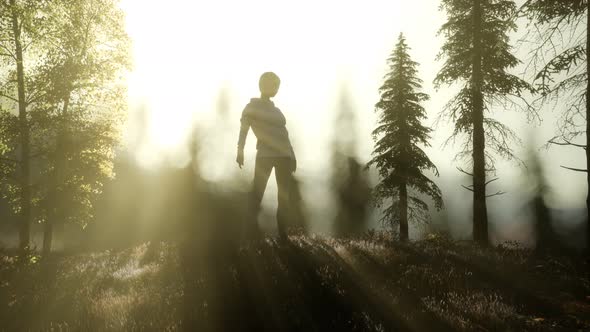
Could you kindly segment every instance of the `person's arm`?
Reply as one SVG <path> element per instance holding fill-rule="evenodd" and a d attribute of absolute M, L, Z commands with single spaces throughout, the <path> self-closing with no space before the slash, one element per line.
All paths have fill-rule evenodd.
<path fill-rule="evenodd" d="M 292 172 L 295 172 L 297 168 L 297 162 L 293 147 L 292 146 L 292 145 L 289 138 L 288 132 L 287 131 L 287 136 L 289 144 L 290 153 L 291 157 L 291 168 Z"/>
<path fill-rule="evenodd" d="M 292 147 L 291 148 L 291 166 L 292 172 L 295 172 L 297 168 L 297 161 L 294 153 Z"/>
<path fill-rule="evenodd" d="M 239 136 L 238 141 L 237 156 L 236 161 L 241 169 L 244 164 L 244 149 L 248 132 L 250 127 L 250 120 L 248 114 L 248 107 L 246 107 L 242 113 L 240 123 L 241 121 Z"/>

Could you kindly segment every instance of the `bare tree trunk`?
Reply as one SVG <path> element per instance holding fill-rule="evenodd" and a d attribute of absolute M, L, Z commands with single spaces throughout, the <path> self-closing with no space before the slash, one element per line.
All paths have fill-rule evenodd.
<path fill-rule="evenodd" d="M 473 191 L 474 195 L 473 200 L 473 232 L 474 240 L 483 245 L 488 245 L 488 227 L 486 197 L 485 153 L 484 110 L 482 88 L 483 84 L 482 65 L 482 48 L 481 41 L 482 15 L 481 0 L 475 0 L 473 11 L 473 46 L 474 48 L 471 89 L 473 105 L 472 115 L 473 127 Z"/>
<path fill-rule="evenodd" d="M 590 74 L 590 59 L 589 55 L 590 49 L 590 1 L 586 1 L 587 9 L 587 31 L 586 38 L 587 36 L 586 47 L 586 55 L 587 59 L 586 61 L 587 69 L 586 67 L 587 79 L 586 102 L 586 147 L 585 151 L 586 155 L 586 169 L 589 170 L 587 173 L 587 182 L 588 190 L 586 203 L 587 207 L 586 239 L 586 250 L 590 253 L 590 121 Z"/>
<path fill-rule="evenodd" d="M 408 200 L 407 185 L 403 183 L 400 187 L 399 197 L 400 196 L 399 204 L 400 212 L 400 241 L 406 241 L 409 239 L 408 222 Z"/>
<path fill-rule="evenodd" d="M 23 250 L 29 246 L 30 236 L 31 200 L 30 175 L 30 141 L 29 126 L 27 116 L 25 93 L 24 73 L 23 56 L 21 40 L 21 34 L 15 0 L 10 0 L 11 11 L 12 15 L 12 30 L 14 38 L 17 72 L 18 99 L 19 121 L 20 159 L 20 211 L 19 244 L 19 248 Z"/>
<path fill-rule="evenodd" d="M 52 178 L 50 207 L 49 211 L 49 215 L 44 227 L 43 248 L 43 253 L 48 255 L 51 251 L 54 227 L 55 223 L 62 222 L 65 214 L 65 205 L 63 191 L 59 189 L 59 186 L 64 184 L 64 178 L 66 163 L 66 154 L 68 137 L 67 116 L 70 98 L 69 92 L 64 100 L 64 104 L 60 118 L 59 131 L 56 140 L 54 173 Z"/>

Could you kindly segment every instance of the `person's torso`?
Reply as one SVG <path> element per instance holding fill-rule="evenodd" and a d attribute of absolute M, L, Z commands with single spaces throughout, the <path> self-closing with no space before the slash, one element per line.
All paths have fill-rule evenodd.
<path fill-rule="evenodd" d="M 254 98 L 248 105 L 246 114 L 249 118 L 251 127 L 257 139 L 257 147 L 258 155 L 271 157 L 280 156 L 291 156 L 291 145 L 289 139 L 288 132 L 286 128 L 286 119 L 282 112 L 271 101 Z"/>

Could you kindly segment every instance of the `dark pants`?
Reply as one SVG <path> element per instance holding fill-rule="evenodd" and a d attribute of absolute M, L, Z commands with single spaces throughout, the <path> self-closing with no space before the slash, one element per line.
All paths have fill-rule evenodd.
<path fill-rule="evenodd" d="M 286 238 L 287 230 L 289 223 L 288 219 L 290 215 L 290 189 L 292 178 L 292 166 L 290 157 L 262 157 L 256 156 L 253 186 L 251 194 L 251 219 L 255 227 L 258 214 L 260 210 L 261 203 L 271 171 L 274 167 L 278 190 L 278 202 L 277 215 L 278 233 L 281 238 Z"/>

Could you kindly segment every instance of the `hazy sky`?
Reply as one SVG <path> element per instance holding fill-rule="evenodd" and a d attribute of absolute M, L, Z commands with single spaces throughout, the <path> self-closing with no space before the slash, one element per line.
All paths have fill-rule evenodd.
<path fill-rule="evenodd" d="M 442 64 L 435 60 L 443 40 L 435 35 L 445 18 L 436 0 L 298 1 L 272 0 L 231 1 L 143 0 L 123 0 L 123 7 L 127 13 L 128 31 L 133 41 L 134 68 L 129 77 L 130 108 L 133 113 L 143 106 L 149 113 L 149 141 L 138 153 L 138 160 L 146 166 L 153 165 L 164 156 L 175 157 L 182 156 L 181 144 L 190 131 L 193 122 L 214 131 L 206 149 L 209 162 L 205 168 L 204 173 L 215 179 L 233 169 L 240 113 L 250 98 L 258 95 L 257 80 L 263 71 L 274 71 L 282 78 L 282 87 L 274 102 L 284 111 L 299 160 L 299 175 L 317 175 L 329 161 L 332 124 L 341 94 L 345 91 L 357 115 L 361 159 L 368 161 L 372 147 L 370 132 L 375 124 L 374 105 L 379 99 L 378 89 L 387 70 L 386 61 L 400 32 L 404 33 L 411 48 L 411 56 L 420 63 L 419 72 L 424 82 L 424 89 L 432 98 L 426 105 L 431 123 L 452 95 L 452 89 L 435 90 L 431 82 Z M 541 153 L 554 180 L 556 193 L 555 204 L 562 206 L 583 206 L 584 175 L 561 170 L 559 164 L 583 168 L 583 152 L 576 149 L 554 148 Z M 460 176 L 455 167 L 462 163 L 453 161 L 456 149 L 452 147 L 442 148 L 442 143 L 448 137 L 450 126 L 442 124 L 434 133 L 430 155 L 441 171 L 441 183 L 451 183 Z M 523 170 L 517 163 L 501 163 L 499 170 L 500 179 L 492 190 L 517 191 Z M 526 141 L 533 125 L 526 123 L 521 115 L 503 115 L 499 112 L 498 118 L 506 121 Z M 553 135 L 555 114 L 544 112 L 545 119 L 537 138 L 537 146 Z M 215 111 L 219 105 L 220 96 L 226 96 L 227 116 L 220 118 Z M 250 135 L 247 147 L 247 164 L 253 164 L 254 140 Z M 454 182 L 444 194 L 461 192 L 460 186 Z M 128 130 L 135 128 L 132 114 Z"/>

